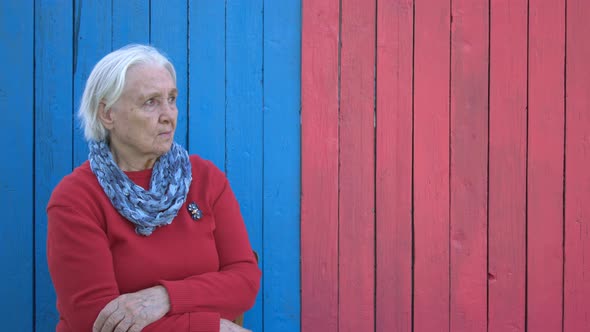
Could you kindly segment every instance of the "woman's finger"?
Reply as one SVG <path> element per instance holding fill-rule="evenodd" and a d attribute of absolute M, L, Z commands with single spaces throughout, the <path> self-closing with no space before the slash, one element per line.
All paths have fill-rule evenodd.
<path fill-rule="evenodd" d="M 102 331 L 104 325 L 107 320 L 118 308 L 118 303 L 117 299 L 115 299 L 107 304 L 101 311 L 95 321 L 93 325 L 93 332 L 98 332 Z"/>
<path fill-rule="evenodd" d="M 142 325 L 135 324 L 131 326 L 128 330 L 128 332 L 139 332 L 146 326 Z"/>
<path fill-rule="evenodd" d="M 129 329 L 133 324 L 133 322 L 127 318 L 126 317 L 123 319 L 117 324 L 115 330 L 114 328 L 114 332 L 125 332 L 129 331 Z"/>
<path fill-rule="evenodd" d="M 118 311 L 113 312 L 105 321 L 103 326 L 100 332 L 114 332 L 116 327 L 125 317 L 125 313 L 121 311 L 117 310 Z"/>

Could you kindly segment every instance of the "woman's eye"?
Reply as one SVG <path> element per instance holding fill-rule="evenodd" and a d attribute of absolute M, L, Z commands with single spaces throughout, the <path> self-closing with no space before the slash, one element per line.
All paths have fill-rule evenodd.
<path fill-rule="evenodd" d="M 154 99 L 150 99 L 146 101 L 145 104 L 145 105 L 150 106 L 152 106 L 156 104 L 155 100 Z"/>
<path fill-rule="evenodd" d="M 173 104 L 171 103 L 175 103 L 176 99 L 176 96 L 172 96 L 168 98 L 168 103 Z"/>

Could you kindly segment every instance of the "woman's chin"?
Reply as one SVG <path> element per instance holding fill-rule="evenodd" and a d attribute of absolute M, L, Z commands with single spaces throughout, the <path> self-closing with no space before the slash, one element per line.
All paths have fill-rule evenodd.
<path fill-rule="evenodd" d="M 160 156 L 167 153 L 169 151 L 170 151 L 172 144 L 172 140 L 168 142 L 160 142 L 155 148 L 155 153 L 159 155 Z"/>

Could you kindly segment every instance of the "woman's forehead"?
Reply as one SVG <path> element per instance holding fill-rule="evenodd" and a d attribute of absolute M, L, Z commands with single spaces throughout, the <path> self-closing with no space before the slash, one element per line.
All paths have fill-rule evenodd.
<path fill-rule="evenodd" d="M 176 90 L 176 85 L 171 75 L 165 67 L 157 65 L 147 64 L 141 64 L 143 65 L 132 66 L 127 72 L 125 85 L 123 93 L 130 93 L 149 94 L 151 89 L 155 92 Z"/>

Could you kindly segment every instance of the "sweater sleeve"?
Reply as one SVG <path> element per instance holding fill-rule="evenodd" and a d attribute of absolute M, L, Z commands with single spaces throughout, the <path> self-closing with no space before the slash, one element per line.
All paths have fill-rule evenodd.
<path fill-rule="evenodd" d="M 231 320 L 253 306 L 260 284 L 261 273 L 250 245 L 246 229 L 240 212 L 238 203 L 226 179 L 223 175 L 222 192 L 213 204 L 213 212 L 215 220 L 214 236 L 218 254 L 220 267 L 219 271 L 192 276 L 182 280 L 162 280 L 161 284 L 167 289 L 170 297 L 171 307 L 170 314 L 180 314 L 192 312 L 219 312 L 222 318 Z"/>
<path fill-rule="evenodd" d="M 65 206 L 53 205 L 48 210 L 47 255 L 50 273 L 57 295 L 60 314 L 62 322 L 65 326 L 57 331 L 92 331 L 92 326 L 100 311 L 111 301 L 120 295 L 114 273 L 111 253 L 108 240 L 103 229 L 89 216 L 84 216 L 76 209 Z M 168 315 L 146 327 L 143 331 L 174 332 L 172 331 L 208 332 L 219 331 L 220 314 L 215 312 L 189 312 L 176 315 Z"/>

